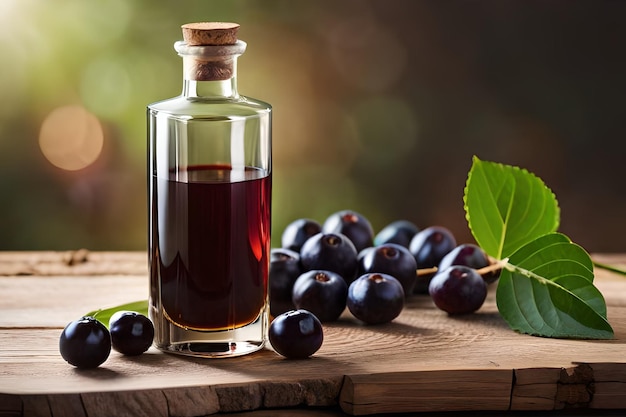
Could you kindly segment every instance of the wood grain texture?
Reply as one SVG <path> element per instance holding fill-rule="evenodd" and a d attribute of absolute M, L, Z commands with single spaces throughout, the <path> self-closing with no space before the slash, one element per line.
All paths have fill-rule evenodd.
<path fill-rule="evenodd" d="M 348 414 L 361 415 L 379 413 L 478 410 L 555 410 L 572 408 L 605 409 L 626 408 L 626 278 L 598 270 L 596 283 L 607 300 L 609 320 L 616 331 L 614 340 L 594 341 L 537 338 L 512 332 L 498 314 L 492 287 L 487 302 L 476 314 L 453 318 L 436 309 L 427 296 L 412 296 L 402 314 L 392 324 L 365 327 L 345 312 L 340 321 L 324 326 L 325 342 L 313 358 L 299 361 L 286 360 L 267 348 L 249 356 L 223 360 L 208 360 L 164 354 L 153 348 L 139 357 L 129 358 L 114 352 L 99 369 L 78 370 L 65 363 L 58 353 L 58 339 L 64 325 L 90 310 L 147 298 L 148 287 L 145 253 L 81 253 L 72 262 L 69 253 L 46 252 L 42 253 L 0 253 L 0 415 L 91 416 L 197 416 L 228 412 L 240 413 L 288 408 L 292 410 L 337 414 L 338 405 Z M 595 255 L 600 261 L 625 266 L 625 255 Z"/>

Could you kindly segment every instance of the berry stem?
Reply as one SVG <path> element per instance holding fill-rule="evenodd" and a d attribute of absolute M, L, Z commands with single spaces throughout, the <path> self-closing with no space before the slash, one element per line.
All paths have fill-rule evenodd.
<path fill-rule="evenodd" d="M 416 272 L 417 276 L 420 276 L 432 274 L 436 273 L 438 270 L 438 268 L 436 267 L 430 267 L 432 268 L 427 268 L 417 269 Z"/>

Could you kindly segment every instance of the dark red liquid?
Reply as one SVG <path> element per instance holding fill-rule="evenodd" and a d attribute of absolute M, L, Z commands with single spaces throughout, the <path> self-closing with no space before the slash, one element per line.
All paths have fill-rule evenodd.
<path fill-rule="evenodd" d="M 151 290 L 153 299 L 160 297 L 165 314 L 177 325 L 186 328 L 206 330 L 231 329 L 251 323 L 258 317 L 266 301 L 270 234 L 271 177 L 254 168 L 236 172 L 225 166 L 195 166 L 182 173 L 186 182 L 154 177 L 152 187 Z"/>

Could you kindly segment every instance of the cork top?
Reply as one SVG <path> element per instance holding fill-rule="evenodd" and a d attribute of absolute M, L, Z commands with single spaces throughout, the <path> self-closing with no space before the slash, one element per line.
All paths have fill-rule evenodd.
<path fill-rule="evenodd" d="M 190 23 L 182 25 L 183 38 L 186 43 L 191 46 L 230 45 L 237 43 L 237 33 L 240 25 L 236 23 L 224 22 L 201 22 L 197 23 Z"/>

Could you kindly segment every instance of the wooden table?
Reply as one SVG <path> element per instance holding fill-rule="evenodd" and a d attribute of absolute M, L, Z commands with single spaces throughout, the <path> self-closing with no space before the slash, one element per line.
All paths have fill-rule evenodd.
<path fill-rule="evenodd" d="M 58 351 L 58 338 L 64 325 L 91 310 L 147 298 L 147 262 L 145 253 L 73 252 L 0 253 L 0 415 L 51 416 L 194 416 L 255 410 L 251 415 L 352 415 L 473 410 L 556 410 L 574 408 L 597 410 L 626 409 L 626 277 L 597 270 L 595 282 L 607 300 L 609 320 L 616 332 L 613 341 L 590 341 L 547 339 L 518 334 L 510 330 L 496 310 L 493 287 L 485 305 L 475 314 L 453 318 L 436 309 L 427 296 L 412 296 L 401 316 L 387 326 L 363 326 L 346 312 L 339 322 L 325 325 L 325 340 L 321 349 L 309 360 L 286 360 L 269 349 L 245 357 L 217 360 L 188 358 L 162 353 L 153 348 L 139 357 L 127 358 L 113 351 L 103 366 L 92 370 L 78 370 L 64 362 Z M 625 255 L 594 255 L 598 261 L 626 267 Z"/>

